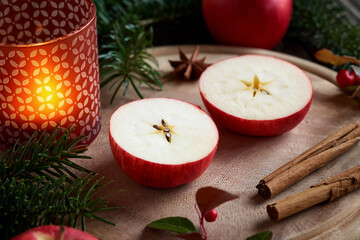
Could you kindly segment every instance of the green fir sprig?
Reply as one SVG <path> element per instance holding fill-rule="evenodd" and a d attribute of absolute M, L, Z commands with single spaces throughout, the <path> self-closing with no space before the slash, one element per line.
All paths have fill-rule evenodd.
<path fill-rule="evenodd" d="M 27 142 L 20 145 L 15 144 L 13 148 L 5 151 L 0 157 L 0 179 L 14 178 L 18 179 L 22 178 L 32 180 L 38 176 L 45 177 L 48 181 L 53 181 L 62 176 L 66 176 L 66 180 L 70 182 L 77 177 L 74 172 L 74 170 L 82 172 L 89 173 L 92 172 L 69 160 L 71 158 L 90 159 L 91 157 L 82 154 L 86 151 L 86 146 L 80 145 L 80 141 L 85 137 L 79 137 L 69 142 L 71 132 L 73 132 L 74 128 L 70 128 L 63 130 L 60 128 L 56 128 L 50 135 L 44 131 L 36 138 L 34 133 Z"/>
<path fill-rule="evenodd" d="M 290 27 L 287 34 L 291 38 L 299 40 L 315 50 L 325 48 L 329 49 L 335 53 L 341 55 L 345 55 L 354 56 L 360 59 L 360 27 L 350 22 L 350 21 L 346 14 L 346 10 L 339 0 L 324 0 L 320 1 L 316 0 L 293 0 L 293 8 L 294 6 Z"/>
<path fill-rule="evenodd" d="M 161 74 L 153 67 L 157 65 L 156 59 L 145 50 L 147 48 L 152 46 L 152 31 L 145 32 L 145 27 L 138 23 L 141 21 L 134 16 L 127 15 L 114 23 L 113 27 L 114 27 L 110 34 L 111 43 L 103 45 L 103 49 L 107 52 L 98 56 L 102 67 L 101 75 L 102 77 L 101 87 L 111 83 L 110 88 L 115 90 L 111 99 L 111 103 L 114 101 L 115 97 L 122 86 L 124 86 L 123 95 L 125 95 L 130 85 L 131 85 L 139 97 L 144 98 L 139 89 L 139 87 L 146 85 L 153 90 L 161 90 L 163 85 L 160 80 Z"/>
<path fill-rule="evenodd" d="M 48 224 L 58 224 L 76 227 L 86 228 L 86 218 L 96 219 L 109 224 L 114 224 L 98 216 L 97 212 L 115 209 L 119 207 L 108 207 L 108 196 L 99 196 L 99 192 L 109 184 L 92 172 L 71 161 L 72 158 L 87 159 L 91 158 L 83 154 L 86 150 L 85 146 L 79 144 L 84 137 L 79 137 L 74 140 L 69 139 L 73 128 L 62 129 L 57 128 L 50 134 L 43 133 L 38 137 L 32 136 L 30 140 L 2 153 L 0 157 L 0 235 L 4 239 L 8 239 L 32 227 Z"/>
<path fill-rule="evenodd" d="M 99 51 L 101 83 L 101 88 L 110 84 L 110 89 L 114 91 L 111 100 L 112 104 L 118 92 L 122 89 L 123 96 L 127 93 L 129 86 L 133 88 L 139 97 L 143 98 L 141 91 L 141 87 L 146 87 L 155 91 L 162 90 L 161 76 L 157 68 L 157 63 L 155 58 L 147 53 L 147 48 L 153 47 L 153 27 L 162 23 L 166 26 L 169 26 L 169 21 L 178 23 L 189 16 L 198 14 L 201 8 L 201 0 L 156 0 L 152 1 L 144 0 L 94 0 L 97 10 L 99 45 Z"/>

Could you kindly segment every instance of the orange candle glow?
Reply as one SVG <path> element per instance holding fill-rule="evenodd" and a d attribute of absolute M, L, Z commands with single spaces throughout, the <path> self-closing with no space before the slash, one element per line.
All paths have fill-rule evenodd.
<path fill-rule="evenodd" d="M 96 9 L 91 0 L 56 1 L 50 0 L 33 0 L 29 1 L 0 1 L 0 145 L 2 149 L 14 143 L 16 139 L 26 140 L 35 132 L 46 130 L 51 131 L 58 124 L 64 128 L 74 124 L 76 128 L 71 137 L 75 138 L 81 134 L 88 136 L 82 143 L 89 144 L 94 140 L 100 129 L 100 100 L 96 16 Z"/>

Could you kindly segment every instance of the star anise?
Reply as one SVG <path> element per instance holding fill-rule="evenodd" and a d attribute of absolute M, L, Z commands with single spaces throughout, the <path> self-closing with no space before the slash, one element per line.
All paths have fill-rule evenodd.
<path fill-rule="evenodd" d="M 180 59 L 179 61 L 175 61 L 169 60 L 170 64 L 174 68 L 173 73 L 174 74 L 184 78 L 186 80 L 198 79 L 200 76 L 210 64 L 205 63 L 205 57 L 201 58 L 202 59 L 197 59 L 199 51 L 199 46 L 197 46 L 191 57 L 190 56 L 190 60 L 180 48 L 179 51 Z"/>

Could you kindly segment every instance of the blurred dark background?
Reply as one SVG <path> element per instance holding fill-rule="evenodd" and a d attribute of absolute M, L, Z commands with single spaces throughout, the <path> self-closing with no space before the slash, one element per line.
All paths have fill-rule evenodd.
<path fill-rule="evenodd" d="M 194 8 L 185 15 L 186 16 L 181 18 L 169 19 L 168 23 L 160 22 L 153 25 L 154 33 L 154 46 L 169 45 L 196 44 L 217 44 L 208 31 L 201 13 L 201 1 L 198 1 L 198 5 L 194 4 Z M 300 39 L 298 39 L 290 34 L 286 34 L 283 39 L 273 50 L 290 54 L 315 61 L 312 54 L 317 50 L 310 44 L 305 43 Z M 351 23 L 355 25 L 360 25 L 360 0 L 338 0 L 346 9 L 347 16 Z"/>

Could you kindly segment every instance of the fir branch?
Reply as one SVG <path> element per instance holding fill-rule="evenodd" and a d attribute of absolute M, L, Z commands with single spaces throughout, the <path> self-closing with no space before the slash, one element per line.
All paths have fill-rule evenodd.
<path fill-rule="evenodd" d="M 65 175 L 52 182 L 46 181 L 45 177 L 39 177 L 32 180 L 24 179 L 18 180 L 14 178 L 7 178 L 4 180 L 0 180 L 0 236 L 4 236 L 7 239 L 14 235 L 36 226 L 49 224 L 62 225 L 77 227 L 80 221 L 82 230 L 85 230 L 85 222 L 84 218 L 94 218 L 106 223 L 114 224 L 96 215 L 95 212 L 113 209 L 107 207 L 108 201 L 103 197 L 94 197 L 98 190 L 107 185 L 101 179 L 95 180 L 96 174 L 89 174 L 87 177 L 74 180 L 71 184 L 67 184 Z"/>
<path fill-rule="evenodd" d="M 102 211 L 117 209 L 119 207 L 107 207 L 109 196 L 99 197 L 99 193 L 110 183 L 105 182 L 94 173 L 71 161 L 72 158 L 91 159 L 83 153 L 87 150 L 84 145 L 79 145 L 84 136 L 71 140 L 70 135 L 74 128 L 62 129 L 58 127 L 50 134 L 43 132 L 37 138 L 35 133 L 28 141 L 20 145 L 15 145 L 13 149 L 9 149 L 0 155 L 0 235 L 6 239 L 35 226 L 50 224 L 58 224 L 76 227 L 80 224 L 82 229 L 85 230 L 86 218 L 96 219 L 109 224 L 114 224 L 109 221 L 100 217 L 96 213 Z M 85 175 L 85 177 L 78 177 L 78 175 Z"/>
<path fill-rule="evenodd" d="M 321 1 L 315 0 L 294 0 L 294 8 L 291 23 L 287 35 L 292 38 L 297 39 L 318 50 L 318 49 L 327 48 L 339 55 L 348 55 L 360 58 L 360 28 L 350 22 L 346 15 L 345 9 L 341 3 L 337 0 L 325 0 Z"/>
<path fill-rule="evenodd" d="M 90 157 L 82 154 L 86 151 L 85 146 L 79 144 L 84 137 L 79 137 L 74 140 L 70 140 L 70 134 L 75 129 L 70 127 L 64 130 L 58 127 L 50 134 L 42 132 L 39 137 L 35 137 L 35 133 L 26 143 L 20 145 L 16 144 L 11 150 L 6 150 L 0 157 L 0 179 L 13 178 L 19 179 L 21 178 L 32 179 L 37 177 L 35 176 L 43 176 L 49 180 L 54 180 L 62 175 L 67 176 L 66 180 L 69 181 L 76 178 L 75 170 L 87 173 L 90 173 L 90 171 L 69 160 L 71 158 L 90 159 Z"/>
<path fill-rule="evenodd" d="M 102 68 L 101 74 L 102 78 L 101 87 L 112 83 L 110 87 L 114 92 L 111 100 L 111 104 L 114 100 L 116 95 L 122 86 L 124 86 L 123 96 L 125 95 L 130 85 L 133 87 L 139 97 L 143 99 L 143 97 L 136 83 L 137 81 L 140 87 L 144 84 L 153 90 L 162 90 L 162 84 L 160 80 L 160 73 L 153 68 L 152 64 L 157 66 L 157 60 L 145 50 L 147 48 L 152 46 L 152 33 L 151 31 L 147 33 L 144 26 L 140 25 L 139 19 L 134 16 L 127 15 L 114 23 L 113 27 L 114 27 L 110 35 L 111 43 L 103 46 L 103 48 L 107 52 L 99 55 Z"/>
<path fill-rule="evenodd" d="M 139 88 L 145 85 L 152 90 L 162 90 L 162 84 L 160 80 L 161 75 L 155 68 L 157 65 L 156 60 L 146 52 L 146 48 L 152 47 L 153 39 L 152 26 L 157 23 L 184 18 L 190 15 L 201 12 L 201 0 L 157 0 L 153 1 L 143 0 L 94 0 L 97 10 L 98 27 L 99 43 L 99 54 L 102 82 L 101 80 L 101 88 L 111 83 L 110 87 L 114 92 L 110 103 L 112 103 L 119 90 L 123 87 L 123 95 L 125 95 L 130 85 L 135 91 L 140 98 L 144 98 Z"/>

